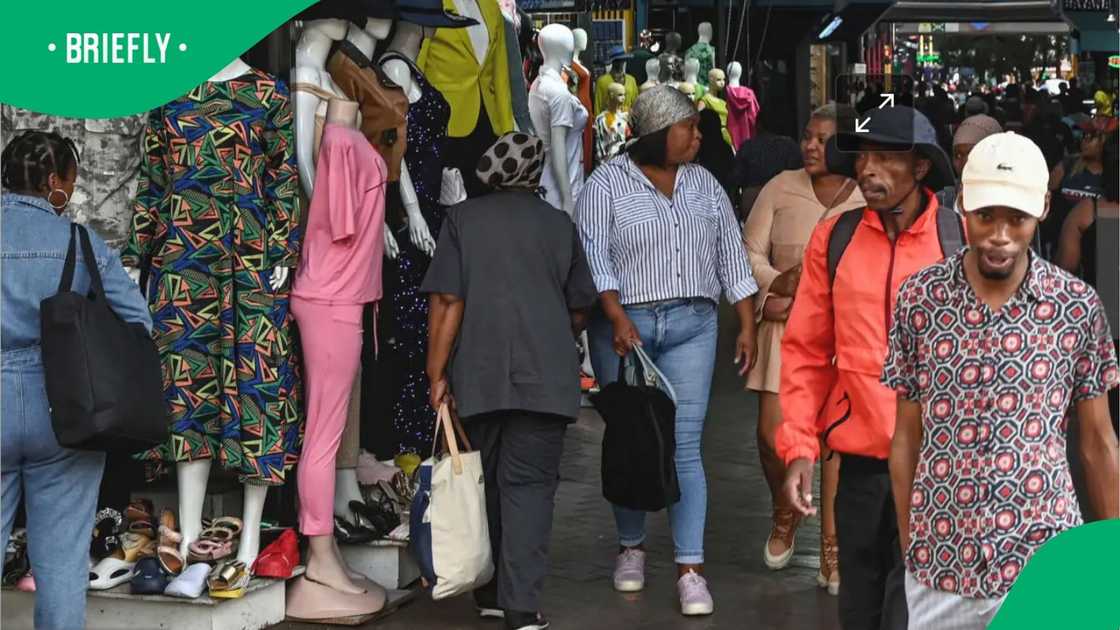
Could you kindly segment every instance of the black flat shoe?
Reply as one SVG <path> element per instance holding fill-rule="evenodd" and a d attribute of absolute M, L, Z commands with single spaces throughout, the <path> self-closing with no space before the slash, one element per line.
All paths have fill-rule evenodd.
<path fill-rule="evenodd" d="M 375 531 L 359 525 L 356 525 L 336 515 L 334 518 L 334 535 L 338 542 L 344 544 L 362 544 L 370 542 L 378 537 Z"/>
<path fill-rule="evenodd" d="M 367 528 L 375 532 L 377 538 L 384 538 L 400 524 L 400 519 L 397 514 L 378 505 L 371 505 L 357 501 L 350 501 L 349 506 L 360 526 Z"/>

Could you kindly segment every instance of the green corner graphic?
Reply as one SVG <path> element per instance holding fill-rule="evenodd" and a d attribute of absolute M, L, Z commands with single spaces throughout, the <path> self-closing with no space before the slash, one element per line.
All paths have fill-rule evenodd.
<path fill-rule="evenodd" d="M 4 77 L 0 85 L 0 101 L 42 113 L 85 118 L 113 117 L 146 111 L 182 95 L 217 72 L 293 15 L 311 4 L 313 0 L 197 0 L 187 3 L 166 3 L 147 0 L 117 0 L 107 3 L 60 0 L 49 2 L 6 2 L 0 28 L 0 54 L 5 61 Z"/>

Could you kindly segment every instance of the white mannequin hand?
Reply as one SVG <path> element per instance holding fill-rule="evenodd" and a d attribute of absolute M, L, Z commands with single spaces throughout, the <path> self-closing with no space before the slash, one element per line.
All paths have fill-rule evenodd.
<path fill-rule="evenodd" d="M 126 272 L 129 277 L 134 283 L 139 284 L 141 273 L 140 268 L 130 267 L 125 267 Z"/>
<path fill-rule="evenodd" d="M 288 278 L 290 271 L 288 267 L 277 267 L 274 268 L 270 277 L 269 284 L 274 291 L 280 290 L 285 284 Z"/>
<path fill-rule="evenodd" d="M 384 232 L 384 255 L 391 260 L 395 260 L 399 254 L 399 246 L 388 225 L 386 225 Z"/>
<path fill-rule="evenodd" d="M 430 257 L 434 253 L 435 243 L 428 226 L 418 206 L 406 206 L 405 210 L 408 218 L 410 239 L 413 245 L 420 251 Z"/>
<path fill-rule="evenodd" d="M 444 168 L 442 172 L 441 191 L 439 201 L 440 205 L 447 207 L 455 205 L 465 200 L 467 197 L 462 175 L 459 169 L 455 168 Z"/>

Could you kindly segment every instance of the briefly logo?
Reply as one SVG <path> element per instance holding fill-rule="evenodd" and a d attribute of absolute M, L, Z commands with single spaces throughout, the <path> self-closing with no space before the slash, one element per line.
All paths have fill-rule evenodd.
<path fill-rule="evenodd" d="M 1000 164 L 996 165 L 998 170 L 1008 171 L 1012 171 L 1015 169 L 1011 166 L 1006 164 Z"/>
<path fill-rule="evenodd" d="M 104 32 L 100 33 L 88 32 L 68 32 L 65 38 L 65 63 L 70 64 L 166 64 L 172 38 L 172 33 Z M 49 52 L 56 52 L 59 47 L 52 41 L 47 47 Z M 177 47 L 180 52 L 186 52 L 187 44 L 180 42 Z"/>

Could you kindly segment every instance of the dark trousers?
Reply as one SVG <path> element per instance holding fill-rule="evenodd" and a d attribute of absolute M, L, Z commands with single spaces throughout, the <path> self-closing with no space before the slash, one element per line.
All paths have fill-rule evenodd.
<path fill-rule="evenodd" d="M 835 502 L 835 513 L 841 574 L 839 598 L 839 615 L 843 630 L 906 630 L 907 624 L 904 577 L 905 573 L 899 546 L 899 537 L 887 461 L 846 454 L 842 454 L 838 490 Z"/>
<path fill-rule="evenodd" d="M 480 604 L 493 602 L 495 589 L 497 605 L 503 610 L 535 613 L 540 610 L 540 598 L 549 565 L 549 546 L 552 529 L 554 497 L 557 488 L 564 435 L 569 419 L 560 416 L 521 411 L 505 411 L 476 415 L 463 420 L 472 447 L 480 451 L 484 468 L 489 531 L 496 571 L 494 581 L 475 595 Z"/>

